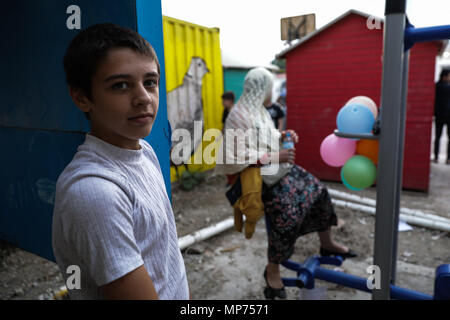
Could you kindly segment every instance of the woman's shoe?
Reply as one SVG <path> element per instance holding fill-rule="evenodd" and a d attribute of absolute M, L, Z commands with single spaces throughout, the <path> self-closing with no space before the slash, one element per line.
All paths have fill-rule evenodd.
<path fill-rule="evenodd" d="M 277 297 L 281 299 L 286 299 L 287 295 L 286 297 L 285 287 L 283 286 L 282 288 L 278 289 L 273 288 L 268 284 L 267 277 L 267 269 L 265 269 L 264 274 L 265 275 L 263 275 L 267 285 L 265 289 L 264 290 L 264 294 L 267 300 L 268 299 L 275 299 L 275 297 Z"/>
<path fill-rule="evenodd" d="M 320 248 L 320 255 L 323 256 L 340 256 L 344 258 L 352 258 L 357 257 L 357 253 L 350 249 L 345 253 L 335 252 L 337 251 L 332 251 L 322 248 Z"/>

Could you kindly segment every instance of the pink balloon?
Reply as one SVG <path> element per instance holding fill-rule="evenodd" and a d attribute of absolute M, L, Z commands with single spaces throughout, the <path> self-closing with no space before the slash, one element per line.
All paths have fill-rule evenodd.
<path fill-rule="evenodd" d="M 320 154 L 324 162 L 330 166 L 335 167 L 340 167 L 344 165 L 348 159 L 349 159 L 355 154 L 356 148 L 356 141 L 354 140 L 343 138 L 337 137 L 334 133 L 329 135 L 325 138 L 321 144 L 320 149 Z"/>
<path fill-rule="evenodd" d="M 346 103 L 345 105 L 352 104 L 361 104 L 369 108 L 369 109 L 372 113 L 373 114 L 375 119 L 377 118 L 378 114 L 378 109 L 376 103 L 370 98 L 366 96 L 355 96 Z"/>

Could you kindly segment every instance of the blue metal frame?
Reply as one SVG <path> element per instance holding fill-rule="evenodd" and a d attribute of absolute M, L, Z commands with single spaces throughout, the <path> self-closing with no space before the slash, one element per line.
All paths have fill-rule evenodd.
<path fill-rule="evenodd" d="M 296 287 L 309 289 L 313 289 L 315 285 L 314 279 L 317 279 L 341 285 L 343 286 L 370 293 L 373 293 L 367 286 L 367 279 L 321 267 L 323 264 L 340 266 L 344 260 L 341 256 L 327 257 L 314 256 L 307 259 L 304 264 L 297 263 L 289 260 L 281 263 L 286 268 L 297 272 L 297 278 L 282 278 L 283 284 L 289 287 Z M 394 285 L 390 285 L 390 295 L 392 299 L 409 300 L 433 300 L 433 296 L 412 290 L 402 288 Z M 449 288 L 448 283 L 450 276 L 450 265 L 443 265 L 440 272 L 440 277 L 445 281 L 438 281 L 439 284 L 436 287 L 442 299 L 449 299 L 450 297 L 448 294 Z"/>
<path fill-rule="evenodd" d="M 407 25 L 405 29 L 405 51 L 410 49 L 415 43 L 420 42 L 436 41 L 450 39 L 450 25 L 435 26 L 431 27 L 419 28 L 415 28 L 412 24 L 407 21 Z"/>

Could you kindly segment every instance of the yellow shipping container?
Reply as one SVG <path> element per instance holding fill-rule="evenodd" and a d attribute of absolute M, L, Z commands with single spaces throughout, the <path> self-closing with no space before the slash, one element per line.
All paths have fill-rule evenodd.
<path fill-rule="evenodd" d="M 223 108 L 221 98 L 223 91 L 223 71 L 222 66 L 219 33 L 219 28 L 209 28 L 168 17 L 163 15 L 163 25 L 168 115 L 173 131 L 177 129 L 186 129 L 193 135 L 191 152 L 184 158 L 184 162 L 191 161 L 188 167 L 190 171 L 203 171 L 213 168 L 214 164 L 207 164 L 203 161 L 199 164 L 194 164 L 194 157 L 197 163 L 202 158 L 203 151 L 210 142 L 203 142 L 202 134 L 194 126 L 194 120 L 203 122 L 203 132 L 213 128 L 222 130 L 222 116 Z M 176 171 L 172 165 L 171 170 L 171 181 L 176 180 Z M 179 175 L 185 170 L 182 164 L 178 169 Z M 194 138 L 194 131 L 199 134 Z"/>

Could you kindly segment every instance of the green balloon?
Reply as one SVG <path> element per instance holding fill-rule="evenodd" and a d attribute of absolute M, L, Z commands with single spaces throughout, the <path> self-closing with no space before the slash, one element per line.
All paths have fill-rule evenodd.
<path fill-rule="evenodd" d="M 345 164 L 342 169 L 342 176 L 345 180 L 347 184 L 356 189 L 360 189 L 361 190 L 371 186 L 375 182 L 377 174 L 377 169 L 373 162 L 369 158 L 360 155 L 356 155 L 349 159 Z"/>
<path fill-rule="evenodd" d="M 353 191 L 360 191 L 364 189 L 359 189 L 355 188 L 348 184 L 348 183 L 343 176 L 343 171 L 341 168 L 341 180 L 344 185 L 344 186 Z"/>

